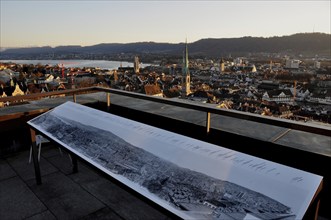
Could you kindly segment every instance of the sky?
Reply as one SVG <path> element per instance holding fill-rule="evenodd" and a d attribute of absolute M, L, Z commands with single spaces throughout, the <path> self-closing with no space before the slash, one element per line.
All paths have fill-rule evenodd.
<path fill-rule="evenodd" d="M 309 1 L 295 0 L 290 1 L 280 0 L 276 1 L 268 0 L 261 1 L 240 0 L 228 1 L 223 0 L 205 1 L 122 1 L 113 1 L 109 0 L 97 1 L 69 1 L 59 0 L 55 1 L 47 0 L 32 1 L 28 0 L 0 0 L 0 48 L 17 47 L 76 45 L 86 46 L 104 43 L 123 43 L 148 41 L 177 43 L 187 41 L 192 42 L 205 38 L 226 38 L 250 36 L 257 37 L 266 37 L 290 35 L 297 33 L 316 32 L 331 33 L 330 28 L 331 0 L 313 0 Z"/>

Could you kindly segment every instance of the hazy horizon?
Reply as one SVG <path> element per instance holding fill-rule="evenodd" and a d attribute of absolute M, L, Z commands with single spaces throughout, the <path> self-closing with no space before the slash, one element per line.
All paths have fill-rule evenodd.
<path fill-rule="evenodd" d="M 102 43 L 161 42 L 177 43 L 184 42 L 187 36 L 188 42 L 194 42 L 200 39 L 211 38 L 237 38 L 246 36 L 261 37 L 284 36 L 291 35 L 295 33 L 305 33 L 318 32 L 330 34 L 330 10 L 331 3 L 327 0 L 307 1 L 303 0 L 297 1 L 159 1 L 51 1 L 38 1 L 0 0 L 0 7 L 0 48 L 27 47 L 74 45 L 88 46 Z"/>

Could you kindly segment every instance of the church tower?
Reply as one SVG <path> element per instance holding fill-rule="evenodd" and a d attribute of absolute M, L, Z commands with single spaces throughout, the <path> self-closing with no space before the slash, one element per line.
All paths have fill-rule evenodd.
<path fill-rule="evenodd" d="M 134 59 L 134 71 L 137 75 L 139 72 L 140 67 L 139 64 L 139 60 L 138 56 L 135 56 Z"/>
<path fill-rule="evenodd" d="M 191 93 L 190 88 L 190 76 L 189 67 L 188 54 L 187 39 L 185 45 L 185 50 L 183 54 L 183 59 L 182 74 L 182 96 L 184 97 L 190 94 Z"/>
<path fill-rule="evenodd" d="M 223 59 L 224 58 L 221 58 L 220 63 L 220 68 L 219 69 L 220 73 L 223 73 L 224 71 L 224 67 L 225 69 L 224 64 L 225 63 Z"/>

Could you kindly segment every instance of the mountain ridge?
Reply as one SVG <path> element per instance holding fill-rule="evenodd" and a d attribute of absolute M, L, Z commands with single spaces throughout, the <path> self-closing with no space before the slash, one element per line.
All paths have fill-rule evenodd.
<path fill-rule="evenodd" d="M 322 54 L 328 56 L 331 54 L 331 35 L 324 33 L 299 33 L 287 36 L 261 37 L 254 37 L 248 36 L 237 38 L 205 38 L 188 44 L 189 52 L 191 55 L 216 57 L 214 56 L 224 56 L 230 53 L 238 54 L 259 53 L 280 53 L 284 52 L 298 54 L 304 53 L 315 54 Z M 164 54 L 181 56 L 184 47 L 184 43 L 161 43 L 149 41 L 144 42 L 122 43 L 102 43 L 90 46 L 70 45 L 66 45 L 54 47 L 47 46 L 23 48 L 13 48 L 0 52 L 0 59 L 5 59 L 31 55 L 38 54 L 98 54 L 111 55 L 125 53 L 138 54 Z"/>

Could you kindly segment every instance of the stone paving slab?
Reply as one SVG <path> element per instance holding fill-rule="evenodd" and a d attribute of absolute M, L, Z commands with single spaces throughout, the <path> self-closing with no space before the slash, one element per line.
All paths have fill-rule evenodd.
<path fill-rule="evenodd" d="M 8 162 L 19 175 L 22 179 L 26 181 L 26 180 L 35 179 L 35 177 L 33 161 L 32 160 L 30 164 L 28 161 L 29 161 L 29 151 L 25 151 L 23 152 L 7 159 Z M 53 166 L 46 160 L 42 157 L 40 159 L 40 167 L 41 175 L 43 176 L 57 171 L 57 169 Z"/>
<path fill-rule="evenodd" d="M 55 216 L 48 210 L 43 212 L 42 212 L 30 217 L 24 220 L 56 220 Z"/>
<path fill-rule="evenodd" d="M 45 205 L 50 209 L 57 219 L 73 219 L 80 218 L 95 212 L 100 209 L 106 206 L 103 204 L 93 196 L 84 190 L 82 190 L 80 186 L 71 180 L 61 172 L 57 172 L 42 177 L 42 185 L 36 185 L 35 180 L 27 181 L 32 190 Z"/>
<path fill-rule="evenodd" d="M 43 204 L 21 179 L 18 177 L 14 177 L 9 179 L 0 181 L 0 219 L 3 220 L 9 219 L 7 220 L 21 219 L 29 217 L 41 212 L 48 210 Z"/>
<path fill-rule="evenodd" d="M 2 160 L 0 160 L 0 181 L 3 180 L 16 176 L 16 175 L 15 171 L 11 168 L 7 162 L 8 161 Z"/>
<path fill-rule="evenodd" d="M 54 168 L 55 172 L 43 175 L 42 179 L 43 185 L 36 185 L 35 178 L 25 181 L 18 175 L 28 175 L 24 173 L 29 171 L 34 178 L 34 172 L 33 165 L 29 166 L 25 172 L 19 172 L 15 169 L 11 168 L 7 161 L 11 161 L 12 164 L 18 164 L 22 163 L 14 162 L 12 158 L 26 162 L 27 160 L 28 151 L 19 153 L 23 156 L 17 155 L 6 160 L 0 160 L 0 171 L 6 171 L 2 173 L 4 178 L 0 178 L 0 220 L 25 219 L 31 220 L 48 219 L 119 219 L 151 219 L 155 220 L 170 219 L 152 207 L 110 181 L 98 172 L 96 172 L 84 163 L 78 161 L 78 173 L 74 173 L 66 174 L 62 172 L 70 167 L 70 161 L 66 155 L 62 156 L 59 153 L 58 148 L 54 146 L 47 146 L 42 150 L 42 159 L 45 160 L 53 159 L 48 164 Z M 318 220 L 328 220 L 319 216 Z M 58 166 L 63 162 L 64 166 Z"/>
<path fill-rule="evenodd" d="M 47 159 L 51 164 L 59 170 L 66 175 L 71 174 L 73 170 L 72 169 L 72 164 L 71 159 L 68 153 L 64 151 L 63 151 L 62 155 L 59 153 L 56 155 Z M 78 161 L 78 169 L 80 168 L 80 164 Z"/>
<path fill-rule="evenodd" d="M 47 144 L 42 144 L 41 153 L 41 157 L 48 159 L 48 158 L 61 155 L 61 156 L 64 155 L 64 151 L 61 148 L 55 147 L 51 144 L 49 143 L 45 143 Z"/>
<path fill-rule="evenodd" d="M 159 219 L 157 220 L 167 219 L 167 216 L 166 216 L 145 203 L 116 185 L 105 179 L 100 179 L 100 178 L 90 182 L 81 183 L 82 187 L 93 195 L 98 198 L 109 207 L 125 219 L 138 219 L 136 220 L 143 219 L 147 220 L 150 219 Z"/>
<path fill-rule="evenodd" d="M 136 197 L 132 195 L 115 184 L 101 176 L 97 173 L 92 170 L 82 163 L 78 163 L 78 168 L 79 172 L 70 174 L 68 177 L 78 184 L 88 192 L 97 198 L 105 204 L 118 215 L 126 219 L 167 219 L 167 216 L 164 215 Z"/>
<path fill-rule="evenodd" d="M 79 219 L 82 220 L 90 220 L 103 219 L 120 220 L 124 220 L 110 209 L 111 208 L 105 207 L 107 208 L 103 208 L 82 218 Z"/>

